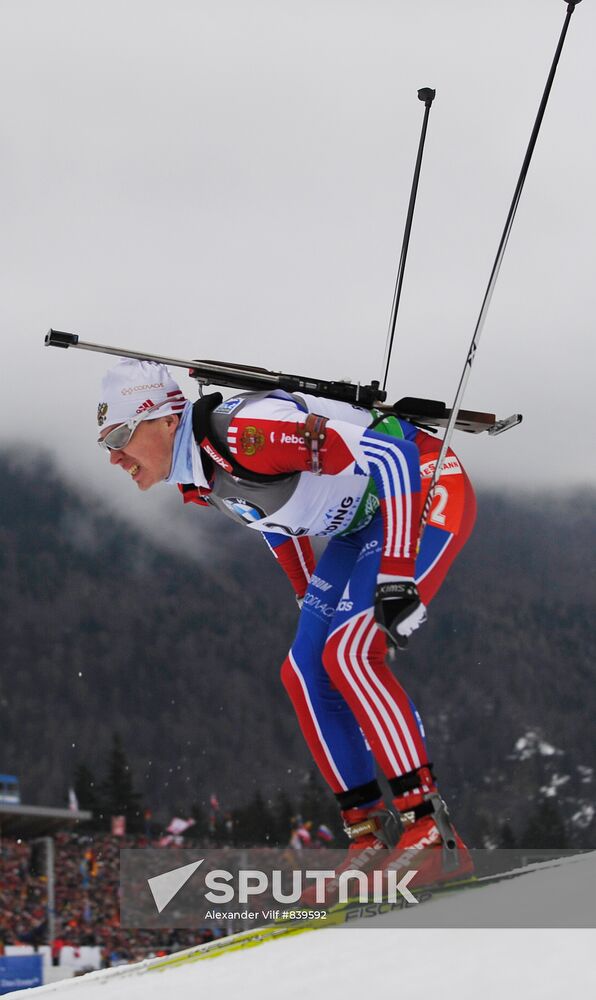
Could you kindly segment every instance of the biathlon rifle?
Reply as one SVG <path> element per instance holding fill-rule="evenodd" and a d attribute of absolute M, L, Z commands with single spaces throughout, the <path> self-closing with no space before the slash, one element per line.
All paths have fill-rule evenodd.
<path fill-rule="evenodd" d="M 197 381 L 201 391 L 204 386 L 213 385 L 229 387 L 236 390 L 255 391 L 282 389 L 288 392 L 304 393 L 377 410 L 384 414 L 392 414 L 431 430 L 448 425 L 452 413 L 442 401 L 405 397 L 392 405 L 386 405 L 387 394 L 376 380 L 367 385 L 348 381 L 332 381 L 271 371 L 265 368 L 203 360 L 185 360 L 83 341 L 75 334 L 50 329 L 45 338 L 45 345 L 66 348 L 72 347 L 115 356 L 160 363 L 168 366 L 185 368 L 191 377 Z M 499 422 L 493 413 L 459 410 L 455 424 L 456 428 L 471 433 L 486 431 L 492 435 L 500 433 L 519 423 L 522 419 L 519 413 Z"/>

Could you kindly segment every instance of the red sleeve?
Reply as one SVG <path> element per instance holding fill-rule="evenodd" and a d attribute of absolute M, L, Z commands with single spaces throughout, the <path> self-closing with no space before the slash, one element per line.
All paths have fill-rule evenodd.
<path fill-rule="evenodd" d="M 266 474 L 278 474 L 311 471 L 311 452 L 305 442 L 305 428 L 307 415 L 300 413 L 297 421 L 235 417 L 231 422 L 228 431 L 228 445 L 236 460 L 243 466 L 255 472 Z M 344 437 L 325 420 L 325 436 L 319 452 L 322 471 L 328 475 L 338 474 L 354 464 L 354 455 Z M 355 428 L 361 435 L 363 428 Z"/>
<path fill-rule="evenodd" d="M 288 538 L 282 535 L 269 532 L 262 534 L 274 556 L 284 570 L 296 594 L 300 599 L 304 596 L 315 568 L 315 559 L 309 537 L 304 536 Z"/>

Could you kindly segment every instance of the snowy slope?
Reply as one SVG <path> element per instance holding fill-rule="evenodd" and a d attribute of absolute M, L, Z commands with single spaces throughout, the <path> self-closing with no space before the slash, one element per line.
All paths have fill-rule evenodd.
<path fill-rule="evenodd" d="M 555 908 L 560 898 L 577 898 L 577 922 L 585 921 L 587 906 L 593 914 L 596 906 L 596 855 L 591 854 L 555 869 L 539 870 L 510 882 L 464 891 L 451 898 L 442 897 L 406 913 L 417 914 L 432 907 L 438 923 L 457 899 L 458 917 L 473 929 L 420 930 L 413 927 L 383 928 L 377 920 L 353 929 L 330 929 L 272 941 L 259 946 L 159 971 L 150 962 L 91 974 L 84 977 L 27 991 L 27 996 L 44 996 L 74 1000 L 120 1000 L 171 1000 L 189 1000 L 217 990 L 218 995 L 273 1000 L 301 998 L 313 991 L 326 1000 L 344 1000 L 348 988 L 388 991 L 390 996 L 417 997 L 438 987 L 445 1000 L 500 999 L 503 995 L 550 1000 L 566 995 L 572 985 L 596 991 L 596 929 L 489 930 L 473 928 L 475 914 L 485 916 L 487 893 L 498 909 L 503 906 L 527 911 L 529 906 Z M 23 997 L 24 993 L 10 993 L 11 998 Z"/>

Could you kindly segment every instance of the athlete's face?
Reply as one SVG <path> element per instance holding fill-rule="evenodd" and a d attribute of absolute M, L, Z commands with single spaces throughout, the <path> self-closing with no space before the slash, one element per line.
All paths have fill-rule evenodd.
<path fill-rule="evenodd" d="M 134 481 L 141 491 L 145 491 L 168 476 L 171 468 L 174 438 L 178 425 L 178 416 L 168 415 L 157 419 L 142 421 L 135 430 L 130 440 L 124 448 L 110 451 L 110 463 L 123 469 Z M 104 430 L 100 437 L 104 438 L 115 425 L 111 425 Z"/>

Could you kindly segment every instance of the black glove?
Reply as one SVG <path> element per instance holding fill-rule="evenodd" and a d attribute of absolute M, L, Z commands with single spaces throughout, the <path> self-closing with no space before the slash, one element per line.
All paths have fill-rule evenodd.
<path fill-rule="evenodd" d="M 414 581 L 389 581 L 380 583 L 376 587 L 374 610 L 375 619 L 378 625 L 399 648 L 405 648 L 407 644 L 407 637 L 426 620 L 426 608 L 422 603 Z"/>

